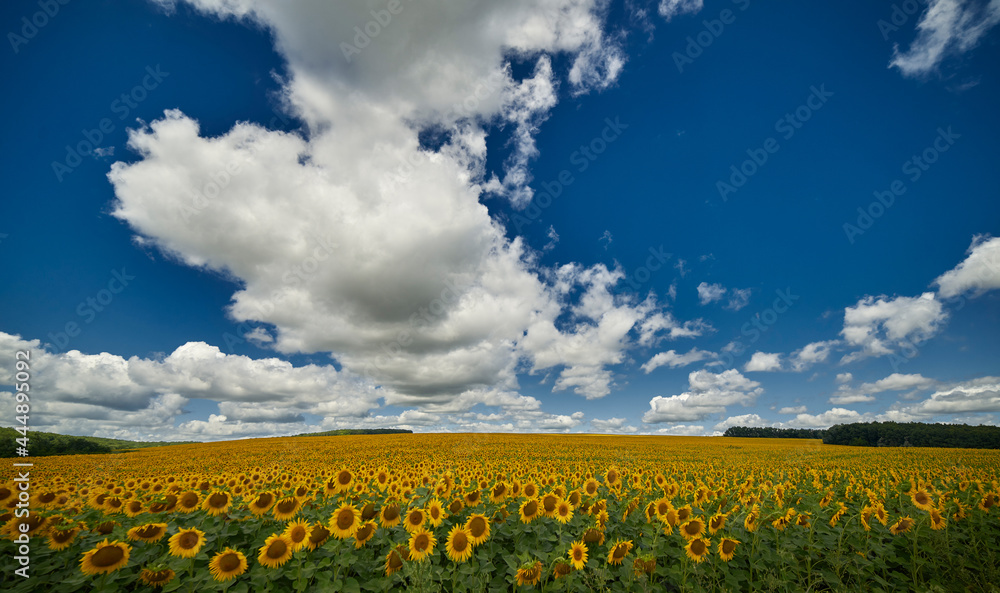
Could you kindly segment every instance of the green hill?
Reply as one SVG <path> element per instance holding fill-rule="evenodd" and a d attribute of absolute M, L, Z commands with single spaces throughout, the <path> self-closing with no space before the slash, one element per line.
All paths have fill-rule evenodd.
<path fill-rule="evenodd" d="M 72 436 L 30 430 L 28 434 L 28 449 L 31 457 L 58 455 L 116 453 L 142 448 L 180 444 L 187 444 L 191 442 L 142 442 L 95 437 Z M 20 445 L 14 440 L 23 437 L 15 428 L 0 427 L 0 457 L 12 458 L 18 456 L 16 450 Z"/>

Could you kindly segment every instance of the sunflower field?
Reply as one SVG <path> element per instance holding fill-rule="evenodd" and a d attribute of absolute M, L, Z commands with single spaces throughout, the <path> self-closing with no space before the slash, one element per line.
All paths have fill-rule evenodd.
<path fill-rule="evenodd" d="M 15 515 L 20 494 L 12 471 L 0 475 L 0 591 L 228 591 L 234 593 L 269 591 L 1000 591 L 1000 452 L 986 450 L 838 447 L 812 440 L 568 435 L 402 435 L 275 438 L 150 448 L 120 454 L 49 457 L 32 460 L 28 517 Z M 13 540 L 23 532 L 30 537 L 30 579 L 16 575 L 18 546 Z"/>

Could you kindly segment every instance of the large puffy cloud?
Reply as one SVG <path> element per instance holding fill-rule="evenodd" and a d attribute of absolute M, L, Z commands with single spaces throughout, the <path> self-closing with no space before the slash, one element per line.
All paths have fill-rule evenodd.
<path fill-rule="evenodd" d="M 774 371 L 781 370 L 782 363 L 780 353 L 755 352 L 744 366 L 744 372 L 753 372 Z"/>
<path fill-rule="evenodd" d="M 649 301 L 635 303 L 612 299 L 607 289 L 621 279 L 621 273 L 572 265 L 557 281 L 585 289 L 584 303 L 571 312 L 577 322 L 568 328 L 555 323 L 570 305 L 569 291 L 553 285 L 519 237 L 510 241 L 479 199 L 486 193 L 505 195 L 518 207 L 530 199 L 528 164 L 537 152 L 533 137 L 555 101 L 562 76 L 575 94 L 612 85 L 623 65 L 622 49 L 602 29 L 606 3 L 594 0 L 529 0 L 511 3 L 405 3 L 379 25 L 367 4 L 308 1 L 291 6 L 275 0 L 189 0 L 199 11 L 254 22 L 270 29 L 289 67 L 282 94 L 286 108 L 306 124 L 303 134 L 274 131 L 243 122 L 215 139 L 202 136 L 197 122 L 176 110 L 130 135 L 129 145 L 143 157 L 134 164 L 115 163 L 109 176 L 117 196 L 113 213 L 137 231 L 139 241 L 152 244 L 184 263 L 223 273 L 241 282 L 228 311 L 233 320 L 255 324 L 253 340 L 283 353 L 329 352 L 349 371 L 372 378 L 393 393 L 390 404 L 444 404 L 466 392 L 517 389 L 516 371 L 525 359 L 533 372 L 560 367 L 554 386 L 592 398 L 609 394 L 613 380 L 608 366 L 621 362 L 633 327 L 641 327 L 641 340 L 649 343 L 660 330 L 675 336 L 698 335 L 708 324 L 676 321 Z M 503 180 L 485 176 L 486 129 L 492 124 L 508 125 L 512 146 Z M 528 77 L 515 81 L 509 63 L 512 57 L 535 65 Z M 421 144 L 421 132 L 433 131 L 442 143 L 433 149 Z M 569 57 L 569 72 L 555 72 L 552 56 Z"/>
<path fill-rule="evenodd" d="M 699 421 L 725 412 L 728 405 L 751 405 L 763 391 L 759 383 L 746 378 L 735 369 L 730 369 L 718 374 L 703 370 L 696 371 L 689 374 L 689 390 L 680 394 L 667 397 L 657 396 L 650 400 L 650 409 L 643 415 L 643 422 L 651 423 Z"/>
<path fill-rule="evenodd" d="M 953 415 L 963 415 L 1000 412 L 1000 377 L 988 376 L 942 386 L 927 398 L 914 404 L 902 405 L 898 404 L 886 413 L 886 419 L 901 421 L 924 421 L 936 417 L 947 417 Z"/>
<path fill-rule="evenodd" d="M 792 427 L 815 428 L 827 428 L 836 424 L 844 424 L 867 421 L 869 417 L 854 410 L 838 407 L 822 413 L 814 415 L 803 413 L 799 414 L 793 419 L 786 423 L 786 426 Z"/>
<path fill-rule="evenodd" d="M 991 0 L 984 2 L 977 0 L 930 0 L 917 25 L 918 35 L 908 50 L 901 51 L 895 46 L 890 67 L 897 67 L 906 76 L 920 76 L 932 71 L 949 55 L 963 53 L 975 47 L 983 35 L 1000 21 L 1000 0 Z"/>
<path fill-rule="evenodd" d="M 934 282 L 938 287 L 938 294 L 943 298 L 951 298 L 969 292 L 979 294 L 991 290 L 1000 289 L 1000 237 L 995 238 L 979 235 L 974 238 L 967 252 L 968 256 L 956 267 L 937 278 Z"/>
<path fill-rule="evenodd" d="M 930 338 L 939 331 L 947 318 L 947 313 L 934 293 L 929 292 L 917 297 L 908 297 L 866 296 L 854 306 L 845 308 L 844 327 L 841 334 L 848 346 L 861 348 L 844 356 L 841 362 L 846 363 L 870 356 L 881 356 L 891 354 L 901 347 L 911 347 Z"/>

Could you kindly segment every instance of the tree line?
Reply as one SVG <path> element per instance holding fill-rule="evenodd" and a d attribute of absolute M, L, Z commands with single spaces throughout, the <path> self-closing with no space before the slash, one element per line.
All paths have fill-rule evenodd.
<path fill-rule="evenodd" d="M 768 427 L 732 427 L 726 430 L 723 437 L 794 438 L 822 439 L 824 444 L 879 447 L 931 447 L 956 448 L 1000 449 L 1000 427 L 987 425 L 945 424 L 881 422 L 868 422 L 836 425 L 824 430 L 818 429 L 787 429 Z"/>

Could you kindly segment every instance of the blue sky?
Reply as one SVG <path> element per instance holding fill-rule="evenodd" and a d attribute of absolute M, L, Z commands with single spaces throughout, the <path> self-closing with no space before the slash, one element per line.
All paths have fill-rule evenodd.
<path fill-rule="evenodd" d="M 107 2 L 6 2 L 1 9 L 6 42 L 0 58 L 9 89 L 0 99 L 9 123 L 2 139 L 7 190 L 0 206 L 0 339 L 3 424 L 13 423 L 13 353 L 33 351 L 32 424 L 39 430 L 126 438 L 206 440 L 287 434 L 347 427 L 407 427 L 417 431 L 558 431 L 712 435 L 734 425 L 817 427 L 862 420 L 996 423 L 1000 417 L 1000 203 L 998 199 L 1000 4 L 963 0 L 775 6 L 759 2 L 528 0 L 499 4 L 373 1 L 352 6 L 264 1 Z"/>

